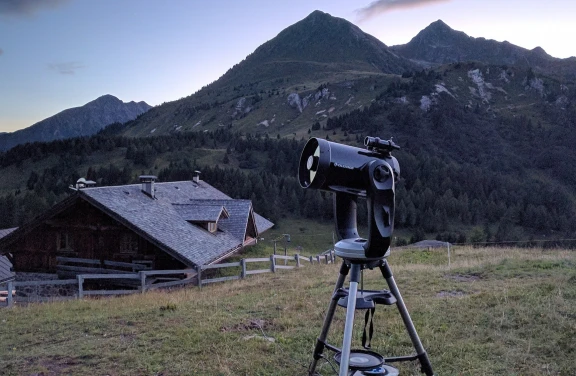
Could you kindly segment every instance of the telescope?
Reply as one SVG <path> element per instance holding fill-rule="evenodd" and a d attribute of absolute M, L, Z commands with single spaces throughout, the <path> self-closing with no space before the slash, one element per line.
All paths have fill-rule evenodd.
<path fill-rule="evenodd" d="M 388 255 L 394 223 L 394 209 L 395 185 L 400 173 L 398 161 L 390 153 L 401 148 L 391 140 L 383 140 L 377 137 L 366 137 L 364 141 L 365 149 L 332 142 L 317 138 L 311 138 L 304 147 L 299 164 L 299 182 L 301 187 L 334 192 L 334 210 L 336 233 L 339 241 L 335 244 L 335 254 L 345 259 L 370 261 L 382 259 Z M 357 201 L 358 197 L 366 199 L 368 218 L 368 235 L 366 240 L 359 236 L 357 228 Z"/>
<path fill-rule="evenodd" d="M 433 376 L 432 367 L 402 298 L 386 258 L 389 254 L 394 222 L 395 184 L 399 177 L 400 171 L 398 161 L 390 153 L 400 148 L 391 140 L 383 140 L 377 137 L 366 137 L 364 141 L 365 149 L 340 144 L 317 138 L 311 138 L 304 147 L 299 163 L 299 182 L 302 187 L 334 192 L 334 211 L 336 232 L 339 240 L 334 246 L 335 254 L 343 259 L 338 279 L 326 315 L 321 333 L 317 339 L 308 375 L 315 376 L 318 361 L 325 358 L 322 352 L 326 349 L 336 352 L 334 359 L 340 366 L 339 376 L 388 375 L 398 375 L 397 371 L 390 363 L 416 360 L 420 362 L 422 372 L 429 376 Z M 369 319 L 377 305 L 396 305 L 417 354 L 385 358 L 369 348 L 372 335 L 372 320 L 368 336 L 366 329 Z M 337 305 L 346 308 L 346 318 L 341 349 L 327 342 L 327 338 Z M 365 269 L 371 269 L 378 267 L 391 290 L 358 290 L 358 283 L 362 280 L 361 275 Z M 362 339 L 364 350 L 351 349 L 355 310 L 366 310 L 364 331 Z M 366 198 L 368 218 L 368 235 L 366 239 L 359 236 L 357 228 L 357 198 Z M 345 278 L 350 273 L 349 288 L 343 288 Z"/>

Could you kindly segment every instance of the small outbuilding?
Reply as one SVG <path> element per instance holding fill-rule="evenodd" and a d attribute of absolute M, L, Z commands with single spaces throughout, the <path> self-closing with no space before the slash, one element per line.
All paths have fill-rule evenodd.
<path fill-rule="evenodd" d="M 14 279 L 15 275 L 12 269 L 12 264 L 10 261 L 11 255 L 7 254 L 9 255 L 4 256 L 0 256 L 0 284 Z M 4 229 L 0 230 L 0 241 L 4 237 L 9 234 L 17 228 L 11 228 L 9 229 Z"/>

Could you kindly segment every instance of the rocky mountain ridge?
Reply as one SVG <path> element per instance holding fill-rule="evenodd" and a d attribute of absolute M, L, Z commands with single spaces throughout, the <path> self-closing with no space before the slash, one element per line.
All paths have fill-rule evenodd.
<path fill-rule="evenodd" d="M 314 11 L 304 19 L 280 32 L 276 37 L 263 44 L 241 62 L 234 66 L 218 80 L 190 96 L 156 107 L 131 124 L 123 133 L 130 136 L 149 136 L 179 132 L 212 130 L 224 127 L 252 133 L 266 133 L 283 136 L 294 134 L 300 135 L 312 127 L 324 126 L 329 118 L 343 115 L 351 111 L 368 107 L 385 87 L 396 80 L 410 78 L 416 72 L 430 68 L 443 70 L 442 65 L 470 61 L 502 67 L 512 66 L 541 75 L 565 82 L 576 78 L 576 59 L 556 59 L 540 48 L 528 50 L 509 43 L 470 37 L 466 33 L 454 30 L 439 19 L 424 29 L 407 44 L 389 47 L 351 23 L 320 11 Z M 548 93 L 558 91 L 556 85 L 546 88 Z"/>
<path fill-rule="evenodd" d="M 437 20 L 421 31 L 408 44 L 391 46 L 391 51 L 424 67 L 428 67 L 452 63 L 474 61 L 497 65 L 512 65 L 529 68 L 542 73 L 567 75 L 573 78 L 576 77 L 576 57 L 564 59 L 555 58 L 548 54 L 540 46 L 530 50 L 512 44 L 507 41 L 501 42 L 483 38 L 474 38 L 461 31 L 454 30 L 441 20 Z"/>
<path fill-rule="evenodd" d="M 339 115 L 373 99 L 375 87 L 383 85 L 390 78 L 411 70 L 419 69 L 418 65 L 394 53 L 383 43 L 346 20 L 316 10 L 304 19 L 283 30 L 274 38 L 264 43 L 242 61 L 230 69 L 219 79 L 191 96 L 158 106 L 140 118 L 125 134 L 132 136 L 144 136 L 183 131 L 196 131 L 221 127 L 234 127 L 247 130 L 273 123 L 283 129 L 275 130 L 282 134 L 291 133 L 311 120 L 316 121 L 316 116 L 298 117 L 310 101 L 310 95 L 316 95 L 313 91 L 329 82 L 337 83 L 332 90 L 334 94 L 323 101 L 334 101 L 330 114 Z M 353 87 L 363 94 L 355 95 L 339 89 Z"/>

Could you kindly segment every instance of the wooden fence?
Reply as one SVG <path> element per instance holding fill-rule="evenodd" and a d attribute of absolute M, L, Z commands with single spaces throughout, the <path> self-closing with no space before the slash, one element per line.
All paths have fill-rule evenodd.
<path fill-rule="evenodd" d="M 73 276 L 72 278 L 81 273 L 104 274 L 125 274 L 134 273 L 143 270 L 151 270 L 152 261 L 135 261 L 131 263 L 104 260 L 88 259 L 64 257 L 57 257 L 57 273 L 60 278 Z"/>
<path fill-rule="evenodd" d="M 302 266 L 302 261 L 319 264 L 323 263 L 328 264 L 336 262 L 334 252 L 330 252 L 322 255 L 306 257 L 298 255 L 290 256 L 271 255 L 270 257 L 258 258 L 248 258 L 235 262 L 201 266 L 197 269 L 171 270 L 141 270 L 130 273 L 122 271 L 118 273 L 111 273 L 108 269 L 105 273 L 93 274 L 80 274 L 74 279 L 39 281 L 12 281 L 4 282 L 6 293 L 0 296 L 5 298 L 0 299 L 0 307 L 11 307 L 16 302 L 34 302 L 81 299 L 87 296 L 107 296 L 143 293 L 148 290 L 195 284 L 200 287 L 207 284 L 233 280 L 243 279 L 250 275 L 265 273 L 274 273 L 280 270 L 297 268 Z M 17 296 L 18 288 L 31 288 L 45 286 L 62 286 L 71 285 L 78 288 L 74 295 L 43 297 L 39 296 L 29 297 Z M 111 282 L 124 289 L 103 290 L 85 289 L 85 281 L 97 280 Z M 239 273 L 235 275 L 212 278 L 202 278 L 205 271 L 239 267 Z M 264 269 L 248 270 L 248 264 L 265 263 L 269 265 Z M 65 259 L 65 263 L 83 263 L 85 259 Z M 115 266 L 130 267 L 134 265 L 112 265 Z M 284 265 L 280 265 L 276 260 L 283 260 Z"/>

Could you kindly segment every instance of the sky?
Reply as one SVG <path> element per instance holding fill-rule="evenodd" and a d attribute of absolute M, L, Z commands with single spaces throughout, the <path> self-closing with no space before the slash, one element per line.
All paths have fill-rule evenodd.
<path fill-rule="evenodd" d="M 111 94 L 124 101 L 145 101 L 152 106 L 186 97 L 214 81 L 265 42 L 275 37 L 280 31 L 304 18 L 316 9 L 350 21 L 389 46 L 406 43 L 429 24 L 440 19 L 456 30 L 463 31 L 470 36 L 509 42 L 528 49 L 540 46 L 553 56 L 561 58 L 576 56 L 576 21 L 576 1 L 570 0 L 367 0 L 293 0 L 287 1 L 247 0 L 0 0 L 0 132 L 10 132 L 30 126 L 65 109 L 81 106 L 105 94 Z"/>

